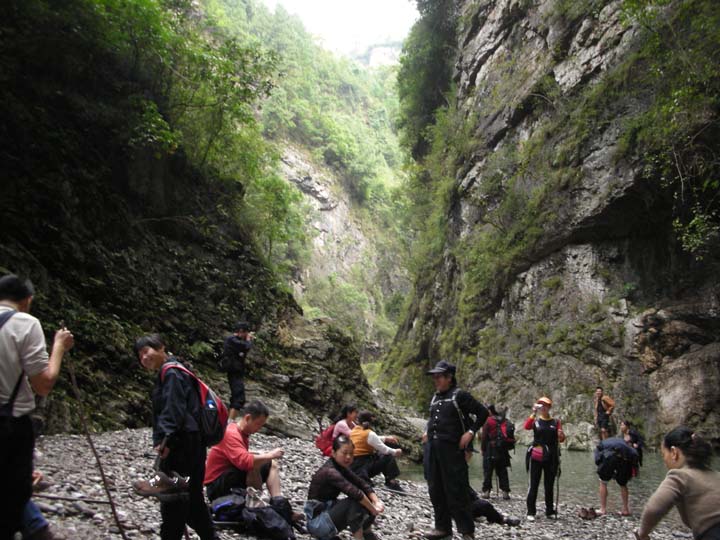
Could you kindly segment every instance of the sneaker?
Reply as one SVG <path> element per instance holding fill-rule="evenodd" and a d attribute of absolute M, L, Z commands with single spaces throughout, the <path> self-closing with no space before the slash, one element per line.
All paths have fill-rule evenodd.
<path fill-rule="evenodd" d="M 452 536 L 451 532 L 446 532 L 433 528 L 432 530 L 427 532 L 423 535 L 426 539 L 431 540 L 439 540 L 447 538 L 451 538 Z"/>
<path fill-rule="evenodd" d="M 145 497 L 156 497 L 161 500 L 165 500 L 165 496 L 175 496 L 188 490 L 189 482 L 189 477 L 183 477 L 174 472 L 170 476 L 159 470 L 149 481 L 141 480 L 133 483 L 133 489 L 139 495 Z"/>
<path fill-rule="evenodd" d="M 506 491 L 503 491 L 503 500 L 509 500 L 511 499 L 510 492 Z"/>
<path fill-rule="evenodd" d="M 482 491 L 481 496 L 481 498 L 486 499 L 490 499 L 490 491 Z"/>
<path fill-rule="evenodd" d="M 507 516 L 504 519 L 504 524 L 508 525 L 509 526 L 519 526 L 521 522 L 520 518 L 516 518 Z"/>
<path fill-rule="evenodd" d="M 536 519 L 535 515 L 527 515 L 526 518 L 526 520 L 530 522 L 534 522 Z"/>
<path fill-rule="evenodd" d="M 385 488 L 392 491 L 400 493 L 405 493 L 405 491 L 398 480 L 394 479 L 389 481 L 385 482 Z"/>
<path fill-rule="evenodd" d="M 557 515 L 558 515 L 556 510 L 549 510 L 551 511 L 546 511 L 545 514 L 548 519 L 557 519 Z"/>

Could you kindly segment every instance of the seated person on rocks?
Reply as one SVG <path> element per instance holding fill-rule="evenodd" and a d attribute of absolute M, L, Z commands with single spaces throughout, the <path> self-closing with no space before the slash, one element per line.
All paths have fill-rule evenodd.
<path fill-rule="evenodd" d="M 600 441 L 595 450 L 595 461 L 600 482 L 599 492 L 600 500 L 600 515 L 606 514 L 607 508 L 607 498 L 608 492 L 607 485 L 610 480 L 615 479 L 621 490 L 622 507 L 621 516 L 630 516 L 629 503 L 629 493 L 627 485 L 633 474 L 637 470 L 638 458 L 637 451 L 621 437 L 612 437 Z"/>
<path fill-rule="evenodd" d="M 307 530 L 313 536 L 322 540 L 330 539 L 337 536 L 340 531 L 349 528 L 355 540 L 378 540 L 371 528 L 376 516 L 384 511 L 384 504 L 379 500 L 368 482 L 354 473 L 349 467 L 353 460 L 354 447 L 352 441 L 342 434 L 334 440 L 331 457 L 315 472 L 311 480 L 304 509 L 307 520 Z M 346 494 L 345 498 L 338 500 L 340 493 Z"/>
<path fill-rule="evenodd" d="M 471 510 L 474 521 L 484 517 L 485 517 L 489 523 L 500 524 L 505 524 L 511 526 L 518 526 L 520 523 L 520 519 L 502 515 L 488 500 L 482 499 L 474 489 L 470 487 Z"/>
<path fill-rule="evenodd" d="M 333 430 L 332 438 L 333 440 L 340 435 L 344 435 L 350 437 L 351 430 L 356 426 L 356 422 L 358 415 L 358 407 L 354 404 L 346 404 L 342 408 L 338 417 L 335 422 L 335 426 Z"/>
<path fill-rule="evenodd" d="M 222 496 L 230 494 L 232 488 L 238 487 L 243 488 L 252 487 L 260 490 L 265 483 L 271 497 L 282 496 L 279 473 L 275 460 L 282 458 L 285 451 L 281 448 L 275 448 L 268 452 L 257 454 L 249 452 L 250 436 L 259 431 L 266 422 L 270 411 L 261 401 L 253 401 L 246 406 L 239 421 L 228 424 L 222 441 L 210 449 L 207 460 L 204 481 L 208 497 L 211 501 Z"/>
<path fill-rule="evenodd" d="M 397 444 L 397 439 L 392 436 L 379 436 L 370 428 L 374 418 L 370 412 L 362 411 L 358 416 L 358 425 L 353 428 L 350 433 L 350 438 L 354 446 L 354 460 L 350 468 L 357 474 L 367 480 L 383 472 L 386 487 L 395 490 L 402 490 L 397 478 L 400 473 L 395 457 L 402 455 L 402 450 L 389 447 L 384 443 Z"/>

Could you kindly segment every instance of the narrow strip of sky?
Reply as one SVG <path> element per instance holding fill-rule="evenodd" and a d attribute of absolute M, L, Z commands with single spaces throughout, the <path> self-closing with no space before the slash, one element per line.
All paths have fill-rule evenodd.
<path fill-rule="evenodd" d="M 344 54 L 363 52 L 371 45 L 383 43 L 387 41 L 402 41 L 407 35 L 412 25 L 418 17 L 415 0 L 262 0 L 270 9 L 274 9 L 277 4 L 281 4 L 289 13 L 299 16 L 308 31 L 319 38 L 323 46 L 333 51 Z"/>

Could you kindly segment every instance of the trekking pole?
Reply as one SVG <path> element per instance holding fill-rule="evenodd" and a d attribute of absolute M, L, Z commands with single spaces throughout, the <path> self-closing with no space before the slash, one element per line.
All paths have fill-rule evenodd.
<path fill-rule="evenodd" d="M 556 502 L 555 507 L 556 513 L 555 515 L 557 520 L 559 513 L 559 509 L 560 487 L 560 478 L 562 470 L 561 471 L 560 447 L 560 443 L 558 440 L 557 447 L 557 456 L 558 468 L 556 478 L 557 482 L 556 497 Z M 560 418 L 558 418 L 558 422 L 560 422 Z"/>
<path fill-rule="evenodd" d="M 119 518 L 109 487 L 99 456 L 96 450 L 90 434 L 84 412 L 81 394 L 76 380 L 74 368 L 68 356 L 65 363 L 67 367 L 70 377 L 75 396 L 79 406 L 79 416 L 86 438 L 94 456 L 99 470 L 103 485 L 107 495 L 115 521 L 121 536 L 124 540 L 128 540 L 123 526 Z M 63 322 L 60 327 L 64 327 Z"/>

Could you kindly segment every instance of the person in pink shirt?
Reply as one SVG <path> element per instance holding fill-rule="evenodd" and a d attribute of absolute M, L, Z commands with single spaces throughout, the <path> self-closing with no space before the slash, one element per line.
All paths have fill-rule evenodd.
<path fill-rule="evenodd" d="M 271 497 L 282 495 L 278 468 L 275 461 L 283 457 L 284 450 L 278 447 L 264 453 L 253 453 L 249 451 L 250 436 L 259 431 L 266 422 L 270 411 L 261 401 L 253 401 L 246 406 L 239 421 L 228 425 L 222 441 L 210 449 L 207 460 L 204 481 L 208 497 L 211 501 L 221 496 L 230 494 L 232 487 L 261 489 L 265 483 Z"/>
<path fill-rule="evenodd" d="M 358 407 L 354 404 L 345 404 L 341 410 L 335 425 L 332 438 L 333 440 L 340 435 L 344 435 L 349 438 L 351 430 L 355 427 L 358 414 Z"/>

